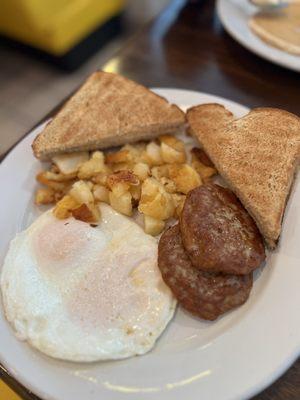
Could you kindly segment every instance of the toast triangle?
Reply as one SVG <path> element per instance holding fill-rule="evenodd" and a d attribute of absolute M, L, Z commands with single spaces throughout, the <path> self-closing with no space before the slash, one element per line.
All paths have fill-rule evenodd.
<path fill-rule="evenodd" d="M 171 104 L 165 99 L 157 95 L 146 88 L 120 75 L 99 71 L 92 74 L 83 85 L 66 103 L 53 119 L 35 139 L 32 145 L 35 156 L 44 161 L 60 153 L 108 148 L 136 141 L 150 139 L 162 134 L 175 133 L 185 125 L 185 115 L 177 106 Z"/>
<path fill-rule="evenodd" d="M 189 124 L 191 134 L 196 137 L 220 173 L 254 219 L 270 249 L 275 247 L 281 231 L 281 224 L 286 204 L 299 160 L 300 152 L 300 118 L 286 111 L 272 108 L 258 108 L 251 111 L 244 117 L 234 120 L 232 116 L 222 105 L 206 104 L 190 108 L 187 112 L 187 120 Z"/>

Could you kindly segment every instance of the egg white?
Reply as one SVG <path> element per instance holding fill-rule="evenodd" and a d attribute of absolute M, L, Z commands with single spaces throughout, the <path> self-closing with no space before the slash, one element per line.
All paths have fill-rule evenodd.
<path fill-rule="evenodd" d="M 116 212 L 107 205 L 101 204 L 102 219 L 98 227 L 92 227 L 88 224 L 71 218 L 64 220 L 57 220 L 50 210 L 38 218 L 28 229 L 17 235 L 10 245 L 1 274 L 1 289 L 6 317 L 18 338 L 28 341 L 33 347 L 50 356 L 71 361 L 91 361 L 123 358 L 148 352 L 153 346 L 174 314 L 176 302 L 167 286 L 163 282 L 157 264 L 157 241 L 146 233 L 134 222 Z"/>

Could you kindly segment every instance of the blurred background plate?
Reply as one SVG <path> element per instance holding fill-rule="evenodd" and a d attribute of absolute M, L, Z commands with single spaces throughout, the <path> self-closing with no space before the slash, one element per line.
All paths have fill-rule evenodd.
<path fill-rule="evenodd" d="M 243 46 L 254 53 L 276 64 L 300 72 L 300 56 L 293 55 L 280 50 L 265 43 L 251 31 L 248 25 L 249 18 L 258 10 L 255 6 L 251 5 L 248 0 L 218 0 L 217 5 L 217 9 L 218 15 L 226 31 L 238 42 Z"/>

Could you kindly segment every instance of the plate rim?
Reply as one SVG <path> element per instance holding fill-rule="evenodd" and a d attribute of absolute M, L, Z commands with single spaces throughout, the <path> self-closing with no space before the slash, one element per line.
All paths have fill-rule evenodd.
<path fill-rule="evenodd" d="M 293 55 L 271 46 L 265 43 L 261 40 L 261 44 L 269 51 L 264 52 L 264 50 L 256 47 L 257 46 L 253 45 L 237 33 L 225 16 L 223 11 L 226 4 L 227 0 L 217 0 L 216 8 L 218 17 L 222 25 L 226 31 L 232 38 L 249 51 L 262 58 L 270 62 L 295 72 L 300 72 L 300 55 L 299 58 L 299 66 L 294 65 L 289 63 L 285 61 L 285 57 L 289 56 L 293 57 Z M 279 52 L 284 58 L 282 59 L 271 52 Z M 260 38 L 255 36 L 256 40 Z M 250 30 L 251 35 L 254 35 Z"/>
<path fill-rule="evenodd" d="M 287 357 L 280 367 L 273 371 L 271 375 L 264 379 L 254 388 L 243 394 L 246 396 L 252 396 L 260 392 L 275 381 L 279 377 L 289 368 L 298 357 L 300 353 L 300 345 L 298 351 L 293 353 Z M 215 101 L 230 103 L 232 106 L 236 106 L 244 109 L 245 110 L 249 110 L 249 108 L 237 102 L 227 99 L 223 97 L 203 92 L 182 89 L 172 88 L 155 87 L 150 89 L 166 97 L 167 97 L 167 92 L 181 92 L 189 95 L 190 94 L 209 96 L 215 99 Z M 0 370 L 7 374 L 8 378 L 12 379 L 19 385 L 27 391 L 29 396 L 33 394 L 44 399 L 51 399 L 56 400 L 55 398 L 47 395 L 40 390 L 36 390 L 36 388 L 28 388 L 25 380 L 15 377 L 11 368 L 7 366 L 0 360 Z M 0 168 L 5 165 L 7 160 L 18 146 L 22 146 L 23 141 L 32 133 L 46 122 L 47 118 L 46 116 L 44 119 L 28 132 L 16 143 L 12 147 L 5 155 L 0 164 Z M 12 388 L 15 390 L 12 384 Z"/>

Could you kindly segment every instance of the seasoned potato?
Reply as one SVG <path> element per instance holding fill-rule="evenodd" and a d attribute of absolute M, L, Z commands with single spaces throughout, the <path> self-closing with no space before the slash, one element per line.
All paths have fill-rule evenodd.
<path fill-rule="evenodd" d="M 131 186 L 130 188 L 130 192 L 132 196 L 132 197 L 137 203 L 140 199 L 141 195 L 141 185 L 136 185 L 138 186 Z"/>
<path fill-rule="evenodd" d="M 81 164 L 80 168 L 79 166 L 78 174 L 77 174 L 79 179 L 89 179 L 99 174 L 100 173 L 106 173 L 110 170 L 108 168 L 104 163 L 104 155 L 101 151 L 97 151 L 93 153 L 91 158 L 87 161 Z"/>
<path fill-rule="evenodd" d="M 107 182 L 107 177 L 108 179 L 109 174 L 102 172 L 92 177 L 91 180 L 94 184 L 99 184 L 103 186 L 106 186 Z"/>
<path fill-rule="evenodd" d="M 79 220 L 86 222 L 93 223 L 97 223 L 100 219 L 100 211 L 99 207 L 94 204 L 90 203 L 92 204 L 82 204 L 76 208 L 71 211 L 73 217 Z"/>
<path fill-rule="evenodd" d="M 64 219 L 68 218 L 73 214 L 70 212 L 74 209 L 79 207 L 79 203 L 71 196 L 69 195 L 65 195 L 56 205 L 53 211 L 54 214 L 56 218 L 60 219 Z"/>
<path fill-rule="evenodd" d="M 133 160 L 129 150 L 121 150 L 116 152 L 110 153 L 108 153 L 105 158 L 106 163 L 110 164 L 125 163 L 132 162 Z"/>
<path fill-rule="evenodd" d="M 179 139 L 175 136 L 169 135 L 163 135 L 159 137 L 160 142 L 165 144 L 181 153 L 185 153 L 185 147 L 184 142 Z"/>
<path fill-rule="evenodd" d="M 175 193 L 177 191 L 177 187 L 174 181 L 168 178 L 164 177 L 163 177 L 159 179 L 160 183 L 164 186 L 165 190 L 169 193 Z"/>
<path fill-rule="evenodd" d="M 144 215 L 144 229 L 146 233 L 152 235 L 152 236 L 156 236 L 161 233 L 165 226 L 165 222 L 163 220 L 155 219 L 148 215 Z"/>
<path fill-rule="evenodd" d="M 148 143 L 146 147 L 146 149 L 142 154 L 141 158 L 150 166 L 160 165 L 163 164 L 163 160 L 161 154 L 161 149 L 159 145 L 152 141 L 153 142 Z"/>
<path fill-rule="evenodd" d="M 161 145 L 161 152 L 162 158 L 165 163 L 171 163 L 169 164 L 176 163 L 184 163 L 186 160 L 186 156 L 185 152 L 180 152 L 166 144 L 162 142 Z"/>
<path fill-rule="evenodd" d="M 55 190 L 56 191 L 64 191 L 69 184 L 68 182 L 60 182 L 49 180 L 46 175 L 47 175 L 47 171 L 43 171 L 39 173 L 38 173 L 36 177 L 36 180 L 40 183 L 45 185 Z"/>
<path fill-rule="evenodd" d="M 158 180 L 163 177 L 169 178 L 169 169 L 168 165 L 160 165 L 162 166 L 158 166 L 151 168 L 151 175 L 157 179 Z"/>
<path fill-rule="evenodd" d="M 132 198 L 131 194 L 127 191 L 119 195 L 114 192 L 109 192 L 109 202 L 112 208 L 121 213 L 125 215 L 130 216 L 132 215 Z"/>
<path fill-rule="evenodd" d="M 81 164 L 89 159 L 89 154 L 86 150 L 86 152 L 75 152 L 63 154 L 60 154 L 53 157 L 52 160 L 56 165 L 58 167 L 58 171 L 55 172 L 60 172 L 66 175 L 74 173 L 76 174 Z"/>
<path fill-rule="evenodd" d="M 170 178 L 176 183 L 177 191 L 186 194 L 191 190 L 198 186 L 202 184 L 201 178 L 194 168 L 187 164 L 173 164 L 169 166 L 169 170 Z"/>
<path fill-rule="evenodd" d="M 145 163 L 141 162 L 138 162 L 133 168 L 133 173 L 141 180 L 139 181 L 144 181 L 150 174 L 150 170 L 149 166 Z"/>
<path fill-rule="evenodd" d="M 45 175 L 44 173 L 45 178 L 51 181 L 59 182 L 63 182 L 73 180 L 76 178 L 76 174 L 67 174 L 67 175 L 60 173 L 54 173 L 50 171 L 45 171 Z"/>
<path fill-rule="evenodd" d="M 93 195 L 96 201 L 100 201 L 102 202 L 109 203 L 109 191 L 106 187 L 99 184 L 95 184 L 93 188 Z"/>
<path fill-rule="evenodd" d="M 214 167 L 210 167 L 205 165 L 197 159 L 193 158 L 191 163 L 193 168 L 197 171 L 203 181 L 206 181 L 217 173 L 217 171 Z"/>
<path fill-rule="evenodd" d="M 127 191 L 128 190 L 130 186 L 135 186 L 139 185 L 140 182 L 137 176 L 132 172 L 128 170 L 123 170 L 125 171 L 119 171 L 112 174 L 108 176 L 107 181 L 107 185 L 109 189 L 113 190 L 113 187 L 121 183 L 126 187 L 127 187 Z"/>
<path fill-rule="evenodd" d="M 35 204 L 39 205 L 46 204 L 51 204 L 55 202 L 55 192 L 53 189 L 49 188 L 40 188 L 36 191 L 35 198 Z"/>
<path fill-rule="evenodd" d="M 86 203 L 84 204 L 92 203 L 94 202 L 94 198 L 91 190 L 87 182 L 83 181 L 76 181 L 78 182 L 74 183 L 70 191 L 69 190 L 69 195 L 73 197 L 79 204 L 81 204 Z"/>
<path fill-rule="evenodd" d="M 139 211 L 156 219 L 165 220 L 171 217 L 174 213 L 175 207 L 171 196 L 165 189 L 162 184 L 153 178 L 149 178 L 143 182 L 141 195 L 140 202 L 138 207 Z"/>

